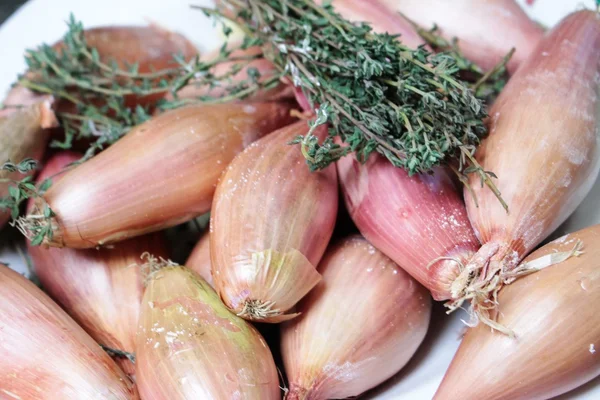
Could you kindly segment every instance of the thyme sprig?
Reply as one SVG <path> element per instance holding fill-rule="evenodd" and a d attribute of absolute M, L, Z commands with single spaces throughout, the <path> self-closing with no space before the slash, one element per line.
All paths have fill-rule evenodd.
<path fill-rule="evenodd" d="M 495 99 L 506 84 L 509 78 L 508 71 L 506 67 L 515 52 L 514 48 L 493 68 L 489 71 L 485 71 L 479 66 L 466 58 L 460 49 L 458 39 L 447 40 L 440 35 L 437 24 L 428 30 L 413 21 L 405 15 L 401 14 L 403 18 L 409 21 L 421 38 L 436 52 L 441 52 L 449 54 L 456 60 L 456 64 L 460 71 L 460 76 L 469 81 L 473 82 L 470 86 L 477 98 L 484 99 L 488 103 Z"/>
<path fill-rule="evenodd" d="M 175 63 L 172 68 L 148 72 L 140 72 L 138 64 L 121 66 L 117 61 L 104 61 L 96 48 L 90 46 L 85 37 L 83 24 L 71 16 L 68 22 L 68 30 L 64 36 L 60 47 L 45 44 L 26 52 L 27 72 L 17 81 L 20 85 L 40 93 L 46 93 L 71 104 L 71 107 L 59 107 L 57 115 L 65 132 L 65 140 L 52 142 L 51 146 L 65 149 L 70 148 L 76 139 L 85 138 L 95 139 L 83 159 L 91 157 L 98 151 L 118 140 L 134 126 L 144 122 L 150 118 L 150 105 L 139 105 L 152 102 L 131 101 L 131 97 L 139 99 L 171 93 L 174 100 L 160 102 L 160 109 L 170 109 L 197 102 L 224 102 L 246 97 L 264 87 L 271 87 L 278 83 L 279 75 L 261 79 L 258 70 L 249 70 L 250 80 L 233 84 L 230 78 L 261 55 L 232 57 L 233 51 L 252 45 L 248 43 L 237 46 L 223 46 L 217 58 L 204 62 L 197 56 L 187 61 L 182 54 L 173 55 Z M 207 95 L 196 99 L 178 99 L 177 92 L 192 81 L 196 85 L 211 89 L 215 87 L 227 87 L 227 96 L 215 98 Z M 213 67 L 224 62 L 232 63 L 231 68 L 220 74 L 213 73 Z"/>
<path fill-rule="evenodd" d="M 294 141 L 300 144 L 311 170 L 323 168 L 349 152 L 354 152 L 359 160 L 364 161 L 373 151 L 382 154 L 394 165 L 405 169 L 411 174 L 430 171 L 434 166 L 461 158 L 465 151 L 471 154 L 486 132 L 482 121 L 487 116 L 484 105 L 458 76 L 460 68 L 452 54 L 434 54 L 423 47 L 412 49 L 402 44 L 397 36 L 374 33 L 368 24 L 352 24 L 337 14 L 329 4 L 321 6 L 310 0 L 222 0 L 228 11 L 234 10 L 236 20 L 249 39 L 263 45 L 265 57 L 272 61 L 304 93 L 308 100 L 317 110 L 317 117 L 313 125 L 328 123 L 330 127 L 330 136 L 321 144 L 311 133 Z M 224 12 L 202 8 L 207 14 L 227 18 Z M 337 135 L 346 144 L 341 146 L 333 142 Z"/>

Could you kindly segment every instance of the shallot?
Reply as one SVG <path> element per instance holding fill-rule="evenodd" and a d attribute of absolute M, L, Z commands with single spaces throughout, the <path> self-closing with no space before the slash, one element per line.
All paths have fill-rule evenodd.
<path fill-rule="evenodd" d="M 479 243 L 470 225 L 464 203 L 448 171 L 444 167 L 436 168 L 432 174 L 421 174 L 409 176 L 407 172 L 394 166 L 380 156 L 372 156 L 364 165 L 349 155 L 337 161 L 338 174 L 347 209 L 357 227 L 367 240 L 393 260 L 428 289 L 436 300 L 452 299 L 451 285 L 459 277 L 461 265 L 469 261 L 479 248 Z"/>
<path fill-rule="evenodd" d="M 0 396 L 4 399 L 107 399 L 132 400 L 139 399 L 136 388 L 127 376 L 88 334 L 45 294 L 31 282 L 6 266 L 0 264 L 0 357 Z"/>
<path fill-rule="evenodd" d="M 468 331 L 453 360 L 435 397 L 436 400 L 473 399 L 498 400 L 502 399 L 521 400 L 540 400 L 552 398 L 583 384 L 600 375 L 600 315 L 596 307 L 600 302 L 600 224 L 560 238 L 548 244 L 527 257 L 522 266 L 526 268 L 543 269 L 521 278 L 500 291 L 498 298 L 500 305 L 497 323 L 514 332 L 515 338 L 493 332 L 488 326 L 480 325 Z"/>
<path fill-rule="evenodd" d="M 338 205 L 337 175 L 333 165 L 319 172 L 310 172 L 299 148 L 288 143 L 305 132 L 310 128 L 304 120 L 279 130 L 253 144 L 234 159 L 221 178 L 216 192 L 211 214 L 210 236 L 212 272 L 215 287 L 226 305 L 243 318 L 265 322 L 279 322 L 293 317 L 297 314 L 284 314 L 321 280 L 316 267 L 324 252 L 333 231 Z M 326 128 L 320 125 L 315 134 L 322 138 L 327 134 Z"/>
<path fill-rule="evenodd" d="M 355 236 L 343 240 L 331 248 L 319 265 L 323 280 L 298 304 L 297 311 L 303 315 L 283 324 L 281 348 L 283 360 L 290 384 L 287 400 L 313 400 L 340 399 L 358 395 L 386 380 L 400 370 L 411 358 L 424 338 L 429 324 L 431 308 L 431 301 L 428 292 L 392 261 L 361 237 Z"/>
<path fill-rule="evenodd" d="M 193 81 L 177 92 L 177 99 L 181 100 L 190 99 L 206 96 L 219 97 L 227 95 L 231 88 L 249 79 L 251 74 L 258 74 L 257 83 L 269 86 L 263 90 L 252 93 L 249 98 L 255 101 L 274 101 L 293 97 L 293 92 L 289 86 L 277 79 L 278 71 L 272 63 L 261 56 L 261 49 L 257 47 L 252 47 L 244 50 L 240 49 L 232 52 L 229 57 L 239 61 L 220 62 L 209 72 L 214 76 L 222 78 L 215 87 L 207 86 L 205 80 Z M 220 49 L 204 57 L 208 62 L 220 57 Z M 173 95 L 169 94 L 166 99 L 173 100 Z M 240 60 L 244 58 L 251 58 L 257 57 L 251 60 Z"/>
<path fill-rule="evenodd" d="M 144 400 L 249 399 L 263 400 L 280 399 L 278 374 L 270 351 L 265 341 L 251 324 L 231 313 L 223 304 L 213 289 L 198 275 L 189 269 L 166 262 L 156 260 L 151 257 L 148 261 L 158 270 L 150 275 L 143 299 L 137 343 L 136 376 L 140 392 Z"/>
<path fill-rule="evenodd" d="M 543 29 L 529 17 L 514 0 L 379 0 L 388 6 L 390 12 L 400 12 L 423 28 L 428 29 L 435 25 L 439 28 L 441 34 L 448 40 L 458 39 L 458 46 L 465 56 L 485 70 L 490 70 L 504 58 L 512 48 L 516 49 L 507 66 L 510 72 L 514 73 L 533 51 L 544 34 Z"/>
<path fill-rule="evenodd" d="M 476 157 L 482 168 L 498 176 L 497 186 L 508 207 L 508 215 L 493 192 L 481 186 L 479 177 L 472 173 L 469 182 L 474 194 L 465 189 L 466 204 L 470 219 L 477 235 L 483 245 L 476 256 L 462 268 L 461 275 L 452 286 L 453 301 L 451 308 L 459 307 L 465 301 L 471 301 L 474 306 L 473 316 L 493 325 L 494 295 L 503 284 L 519 276 L 515 271 L 520 260 L 553 231 L 571 214 L 589 192 L 600 171 L 600 153 L 599 148 L 600 124 L 600 19 L 594 11 L 579 11 L 567 17 L 544 38 L 501 93 L 490 112 L 490 133 L 478 149 Z"/>
<path fill-rule="evenodd" d="M 216 182 L 224 169 L 234 156 L 257 139 L 290 122 L 289 105 L 275 103 L 230 104 L 189 106 L 166 112 L 135 128 L 115 144 L 90 160 L 65 173 L 37 202 L 37 211 L 47 206 L 55 213 L 50 221 L 38 217 L 35 210 L 26 220 L 29 224 L 50 223 L 54 234 L 45 237 L 45 244 L 58 247 L 89 248 L 122 240 L 175 225 L 206 212 L 210 209 Z"/>
<path fill-rule="evenodd" d="M 189 256 L 185 264 L 189 268 L 197 273 L 210 285 L 214 287 L 214 284 L 211 271 L 210 240 L 210 235 L 207 233 L 200 239 Z"/>
<path fill-rule="evenodd" d="M 29 245 L 28 249 L 37 276 L 45 291 L 100 344 L 114 350 L 135 354 L 135 339 L 138 318 L 143 290 L 140 256 L 146 251 L 166 258 L 165 244 L 160 234 L 151 234 L 119 243 L 110 248 L 84 250 L 47 248 Z M 59 172 L 69 164 L 80 159 L 81 155 L 65 152 L 56 155 L 48 161 L 37 181 L 51 178 L 55 183 L 60 177 Z M 134 374 L 134 367 L 130 360 L 120 356 L 116 361 L 129 375 Z"/>
<path fill-rule="evenodd" d="M 409 21 L 399 14 L 395 12 L 391 12 L 381 0 L 364 0 L 360 1 L 352 0 L 335 0 L 331 2 L 335 11 L 348 20 L 355 22 L 365 22 L 371 25 L 375 32 L 399 35 L 402 43 L 410 47 L 416 47 L 422 45 L 423 41 Z"/>

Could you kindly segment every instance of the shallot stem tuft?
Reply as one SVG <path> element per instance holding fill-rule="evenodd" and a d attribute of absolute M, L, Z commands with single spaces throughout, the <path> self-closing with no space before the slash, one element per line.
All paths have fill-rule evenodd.
<path fill-rule="evenodd" d="M 142 270 L 144 286 L 148 286 L 147 285 L 153 274 L 159 271 L 164 268 L 172 266 L 177 266 L 179 265 L 170 260 L 159 257 L 158 258 L 148 252 L 144 252 L 140 257 L 145 263 L 141 266 Z"/>
<path fill-rule="evenodd" d="M 282 314 L 281 309 L 272 309 L 275 305 L 275 301 L 266 301 L 255 299 L 248 299 L 244 301 L 243 308 L 237 315 L 243 318 L 254 320 L 262 320 Z"/>
<path fill-rule="evenodd" d="M 514 338 L 514 332 L 496 322 L 498 301 L 497 300 L 499 291 L 505 286 L 511 284 L 519 278 L 563 262 L 573 257 L 578 257 L 583 254 L 583 242 L 579 239 L 571 251 L 552 253 L 530 261 L 522 263 L 515 268 L 509 268 L 504 261 L 494 267 L 490 267 L 492 257 L 499 253 L 499 246 L 495 244 L 489 247 L 489 250 L 469 263 L 462 271 L 460 277 L 453 283 L 453 300 L 446 303 L 449 314 L 460 308 L 465 301 L 470 301 L 472 307 L 469 313 L 471 320 L 467 325 L 474 326 L 481 322 L 502 333 Z"/>

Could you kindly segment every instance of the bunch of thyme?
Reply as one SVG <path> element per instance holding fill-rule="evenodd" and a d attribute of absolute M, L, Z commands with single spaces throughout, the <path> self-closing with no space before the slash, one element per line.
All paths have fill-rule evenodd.
<path fill-rule="evenodd" d="M 312 170 L 323 168 L 350 152 L 354 152 L 359 160 L 365 161 L 373 151 L 382 154 L 394 165 L 405 169 L 411 174 L 431 171 L 434 166 L 457 161 L 457 172 L 477 172 L 483 181 L 497 192 L 489 174 L 476 163 L 473 154 L 482 137 L 487 133 L 482 120 L 487 116 L 484 104 L 458 76 L 460 69 L 452 55 L 445 53 L 433 54 L 424 47 L 413 49 L 402 44 L 401 39 L 396 35 L 374 33 L 369 25 L 351 23 L 335 12 L 330 4 L 318 5 L 311 0 L 222 0 L 220 9 L 215 10 L 199 7 L 207 14 L 236 23 L 250 41 L 262 45 L 264 54 L 295 86 L 300 88 L 310 103 L 316 110 L 316 118 L 312 126 L 328 123 L 331 135 L 321 144 L 311 132 L 295 141 L 300 144 Z M 334 142 L 336 135 L 346 144 L 342 147 Z"/>
<path fill-rule="evenodd" d="M 174 100 L 158 104 L 164 110 L 198 102 L 211 103 L 242 99 L 261 89 L 274 87 L 284 77 L 300 89 L 317 112 L 311 127 L 329 123 L 330 135 L 322 144 L 311 132 L 297 140 L 311 170 L 321 169 L 352 151 L 363 162 L 374 152 L 380 153 L 396 166 L 405 169 L 411 174 L 425 172 L 440 164 L 449 164 L 466 184 L 465 174 L 475 173 L 501 198 L 491 179 L 494 175 L 479 166 L 472 155 L 486 131 L 482 120 L 487 116 L 484 104 L 475 94 L 489 81 L 496 82 L 503 71 L 502 66 L 487 74 L 465 60 L 453 45 L 443 41 L 432 31 L 419 30 L 441 53 L 435 54 L 422 47 L 415 49 L 403 45 L 399 36 L 374 33 L 368 24 L 353 24 L 337 14 L 329 4 L 321 6 L 310 0 L 221 0 L 235 15 L 227 17 L 224 12 L 202 8 L 207 14 L 235 22 L 247 36 L 239 47 L 224 44 L 218 57 L 210 61 L 201 61 L 199 57 L 189 60 L 175 54 L 176 67 L 142 74 L 136 64 L 123 66 L 115 61 L 106 61 L 86 41 L 83 25 L 71 16 L 61 47 L 43 45 L 26 53 L 28 70 L 17 83 L 36 92 L 51 94 L 60 101 L 70 103 L 72 107 L 58 107 L 57 115 L 65 132 L 65 140 L 52 142 L 53 147 L 70 148 L 75 138 L 95 137 L 83 160 L 119 139 L 134 126 L 150 118 L 150 108 L 139 105 L 131 107 L 125 99 L 129 96 L 140 97 L 171 93 Z M 226 94 L 218 98 L 205 96 L 194 99 L 179 99 L 176 92 L 191 82 L 211 89 L 231 82 L 230 78 L 260 56 L 273 62 L 279 73 L 262 80 L 257 70 L 248 69 L 249 80 L 227 85 Z M 47 188 L 49 182 L 36 189 L 29 177 L 19 181 L 12 181 L 9 196 L 0 200 L 0 207 L 9 208 L 15 219 L 23 199 L 40 196 Z M 261 45 L 264 53 L 232 58 L 233 51 Z M 463 71 L 478 73 L 481 79 L 473 88 L 459 78 Z M 220 62 L 233 64 L 228 71 L 218 76 L 212 71 Z M 52 232 L 33 230 L 33 242 L 37 243 Z M 46 206 L 43 217 L 50 218 L 53 212 Z M 343 146 L 334 143 L 335 136 L 342 138 Z M 230 27 L 223 25 L 226 36 L 230 33 Z"/>

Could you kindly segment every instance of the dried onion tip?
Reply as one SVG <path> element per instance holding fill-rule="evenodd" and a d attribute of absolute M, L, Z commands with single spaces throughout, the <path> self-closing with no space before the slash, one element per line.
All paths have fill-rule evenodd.
<path fill-rule="evenodd" d="M 27 158 L 39 160 L 44 154 L 48 133 L 46 129 L 56 127 L 58 123 L 52 109 L 53 98 L 49 96 L 39 96 L 19 86 L 12 89 L 4 103 L 5 108 L 0 111 L 0 166 L 8 161 L 15 163 L 19 163 Z M 20 180 L 25 176 L 20 173 L 0 170 L 0 198 L 8 196 L 10 184 L 5 180 Z M 0 210 L 0 228 L 8 221 L 11 216 L 9 211 Z"/>
<path fill-rule="evenodd" d="M 140 392 L 145 400 L 214 399 L 280 399 L 278 375 L 270 350 L 261 336 L 252 325 L 231 313 L 223 304 L 213 289 L 196 273 L 184 267 L 163 262 L 153 266 L 159 270 L 150 275 L 143 299 L 137 343 L 136 376 Z"/>
<path fill-rule="evenodd" d="M 361 237 L 355 236 L 345 239 L 331 248 L 319 265 L 323 280 L 298 304 L 297 309 L 302 315 L 282 325 L 281 352 L 291 388 L 285 400 L 313 400 L 338 399 L 356 396 L 386 380 L 400 370 L 411 358 L 423 340 L 428 328 L 431 310 L 431 300 L 427 291 L 382 253 L 377 250 Z"/>
<path fill-rule="evenodd" d="M 296 137 L 307 132 L 309 128 L 305 120 L 295 124 L 282 129 L 256 142 L 234 159 L 221 178 L 216 193 L 211 214 L 211 247 L 212 273 L 216 289 L 227 306 L 242 318 L 264 322 L 279 322 L 293 317 L 297 314 L 284 314 L 321 280 L 316 267 L 325 250 L 333 231 L 338 204 L 338 195 L 336 171 L 333 165 L 319 172 L 310 172 L 298 147 L 288 144 Z M 315 134 L 322 139 L 327 133 L 326 126 L 319 126 Z"/>

